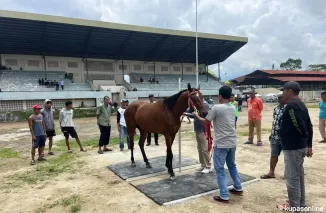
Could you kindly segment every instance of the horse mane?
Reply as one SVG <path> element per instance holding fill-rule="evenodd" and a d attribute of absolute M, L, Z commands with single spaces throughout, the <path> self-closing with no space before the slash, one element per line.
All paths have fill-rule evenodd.
<path fill-rule="evenodd" d="M 184 90 L 183 90 L 169 97 L 164 99 L 163 102 L 166 107 L 171 110 L 172 110 L 181 94 L 186 91 L 189 91 L 186 89 Z"/>

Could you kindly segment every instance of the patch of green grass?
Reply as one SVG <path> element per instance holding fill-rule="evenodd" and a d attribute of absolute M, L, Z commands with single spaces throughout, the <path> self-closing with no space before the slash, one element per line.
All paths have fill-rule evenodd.
<path fill-rule="evenodd" d="M 306 104 L 306 107 L 309 108 L 319 108 L 319 105 L 317 104 Z"/>
<path fill-rule="evenodd" d="M 81 142 L 84 147 L 90 147 L 95 148 L 93 147 L 98 147 L 98 145 L 99 139 L 95 138 L 97 139 L 93 139 L 82 141 Z M 66 151 L 67 149 L 65 140 L 61 140 L 55 143 L 55 147 L 52 149 L 55 151 Z M 112 137 L 111 136 L 109 145 L 115 145 L 120 143 L 120 138 L 118 137 Z M 70 149 L 79 148 L 78 144 L 76 142 L 72 141 L 71 143 L 70 141 Z M 134 141 L 138 141 L 139 140 L 139 136 L 134 136 Z"/>
<path fill-rule="evenodd" d="M 70 154 L 66 153 L 55 158 L 49 159 L 47 163 L 40 164 L 38 165 L 31 171 L 26 172 L 8 177 L 10 181 L 6 183 L 8 187 L 9 186 L 14 187 L 19 187 L 24 184 L 35 184 L 41 181 L 44 181 L 57 176 L 60 174 L 67 172 L 74 172 L 76 169 L 76 165 L 77 163 L 79 167 L 83 165 L 76 161 L 77 155 L 78 154 L 68 153 Z"/>
<path fill-rule="evenodd" d="M 0 158 L 20 158 L 20 156 L 19 152 L 15 152 L 10 148 L 0 148 Z"/>
<path fill-rule="evenodd" d="M 35 210 L 35 213 L 44 213 L 49 209 L 53 208 L 59 205 L 60 205 L 67 209 L 68 208 L 69 208 L 69 212 L 73 213 L 75 212 L 79 212 L 81 209 L 81 205 L 83 201 L 79 195 L 72 195 L 72 196 L 64 198 L 55 202 L 51 204 L 46 204 L 39 208 Z"/>
<path fill-rule="evenodd" d="M 237 132 L 237 135 L 240 136 L 249 136 L 249 129 L 248 131 L 242 132 Z M 270 133 L 271 132 L 271 128 L 262 128 L 261 131 L 262 134 L 266 133 Z M 256 131 L 254 133 L 256 136 Z"/>

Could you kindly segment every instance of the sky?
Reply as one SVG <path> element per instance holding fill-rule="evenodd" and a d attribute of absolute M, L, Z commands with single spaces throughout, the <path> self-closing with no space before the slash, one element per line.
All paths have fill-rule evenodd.
<path fill-rule="evenodd" d="M 248 43 L 225 61 L 221 63 L 221 74 L 222 80 L 228 79 L 247 74 L 257 69 L 271 69 L 274 62 L 275 68 L 279 68 L 280 63 L 290 58 L 301 58 L 303 62 L 303 70 L 306 70 L 309 64 L 317 64 L 326 63 L 326 0 L 198 0 L 198 31 L 202 32 L 231 35 L 248 37 Z M 8 10 L 46 14 L 128 24 L 191 31 L 195 31 L 195 0 L 63 0 L 0 0 L 1 9 Z M 210 69 L 217 73 L 217 65 L 211 65 Z"/>

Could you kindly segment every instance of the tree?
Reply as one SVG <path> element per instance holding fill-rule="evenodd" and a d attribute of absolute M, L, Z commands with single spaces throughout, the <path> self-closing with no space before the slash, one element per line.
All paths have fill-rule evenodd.
<path fill-rule="evenodd" d="M 326 64 L 312 64 L 308 66 L 309 71 L 326 71 Z"/>
<path fill-rule="evenodd" d="M 286 62 L 282 62 L 280 65 L 281 70 L 282 69 L 289 70 L 294 70 L 301 69 L 302 67 L 302 60 L 300 58 L 296 59 L 289 58 Z"/>
<path fill-rule="evenodd" d="M 224 80 L 224 84 L 228 86 L 231 86 L 231 82 L 228 80 L 226 80 L 225 82 Z"/>

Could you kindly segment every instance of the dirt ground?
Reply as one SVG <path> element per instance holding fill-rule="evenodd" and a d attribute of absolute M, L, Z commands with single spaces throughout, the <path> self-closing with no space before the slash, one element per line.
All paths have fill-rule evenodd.
<path fill-rule="evenodd" d="M 119 162 L 130 161 L 130 151 L 120 152 L 118 145 L 113 146 L 114 151 L 103 155 L 98 155 L 95 147 L 88 147 L 88 153 L 78 153 L 78 149 L 74 148 L 74 159 L 70 160 L 69 156 L 62 161 L 64 165 L 74 164 L 76 169 L 66 169 L 70 166 L 60 167 L 61 161 L 56 165 L 60 170 L 55 167 L 49 169 L 58 172 L 54 177 L 44 175 L 46 178 L 33 182 L 30 175 L 43 175 L 42 168 L 29 165 L 30 137 L 26 122 L 21 123 L 0 123 L 0 148 L 9 148 L 20 153 L 20 157 L 0 158 L 0 212 L 6 213 L 47 212 L 51 213 L 72 212 L 80 212 L 84 213 L 95 212 L 112 212 L 117 213 L 128 212 L 140 212 L 144 213 L 155 212 L 238 212 L 279 212 L 275 205 L 284 203 L 287 198 L 287 194 L 283 176 L 284 168 L 283 155 L 281 155 L 276 170 L 276 179 L 263 180 L 244 186 L 244 196 L 238 197 L 230 195 L 230 204 L 216 203 L 211 196 L 206 196 L 168 207 L 158 205 L 128 183 L 122 180 L 105 167 Z M 263 138 L 264 145 L 260 147 L 242 144 L 247 140 L 248 131 L 246 111 L 240 112 L 237 133 L 237 150 L 236 161 L 239 172 L 258 178 L 269 170 L 270 147 L 268 140 L 271 128 L 273 105 L 268 105 L 263 112 Z M 305 174 L 307 206 L 322 207 L 326 208 L 326 172 L 326 144 L 317 143 L 321 139 L 318 130 L 318 109 L 309 109 L 314 126 L 313 157 L 305 160 Z M 194 125 L 186 123 L 186 118 L 182 126 L 182 155 L 198 159 L 195 139 L 192 132 Z M 82 141 L 96 138 L 100 135 L 94 118 L 75 119 L 76 128 Z M 155 146 L 145 147 L 148 158 L 165 155 L 165 148 L 163 137 L 160 137 L 160 147 Z M 58 151 L 54 157 L 45 155 L 50 161 L 41 164 L 45 166 L 60 155 L 68 155 Z M 115 118 L 112 118 L 112 134 L 115 138 L 118 134 L 115 123 Z M 165 174 L 160 176 L 147 179 L 148 182 L 169 177 Z M 136 145 L 135 159 L 143 159 Z M 176 155 L 178 152 L 178 141 L 176 140 L 173 149 Z M 63 139 L 62 134 L 55 137 L 55 143 Z M 177 176 L 182 174 L 176 172 Z"/>

